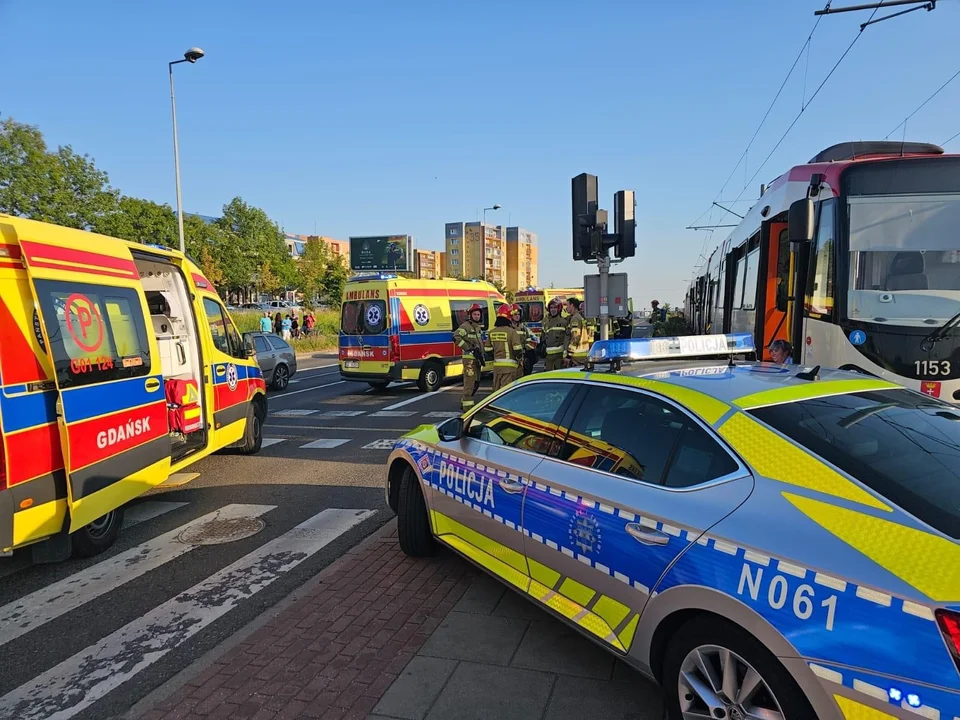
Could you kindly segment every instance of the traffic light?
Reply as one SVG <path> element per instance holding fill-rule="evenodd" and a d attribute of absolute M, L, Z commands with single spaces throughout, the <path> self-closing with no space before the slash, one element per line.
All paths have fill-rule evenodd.
<path fill-rule="evenodd" d="M 623 190 L 615 193 L 614 210 L 614 233 L 617 239 L 614 249 L 615 257 L 620 258 L 634 257 L 636 252 L 636 224 L 635 213 L 636 203 L 634 190 Z"/>
<path fill-rule="evenodd" d="M 578 261 L 594 256 L 591 246 L 591 231 L 598 208 L 598 190 L 597 177 L 586 173 L 582 173 L 572 179 L 572 220 L 573 260 Z"/>

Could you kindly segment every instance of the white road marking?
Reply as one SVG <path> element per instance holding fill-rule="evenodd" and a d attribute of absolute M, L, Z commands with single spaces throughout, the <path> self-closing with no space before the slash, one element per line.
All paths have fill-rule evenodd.
<path fill-rule="evenodd" d="M 270 428 L 280 428 L 291 431 L 308 430 L 327 430 L 364 432 L 391 433 L 403 434 L 409 431 L 409 429 L 388 428 L 380 427 L 361 427 L 345 426 L 323 425 L 310 425 L 294 424 L 272 423 L 267 422 L 264 426 Z"/>
<path fill-rule="evenodd" d="M 196 519 L 79 572 L 22 597 L 0 608 L 0 645 L 5 644 L 145 574 L 199 547 L 179 542 L 176 538 L 184 531 L 212 520 L 260 516 L 277 507 L 272 505 L 231 504 Z"/>
<path fill-rule="evenodd" d="M 315 554 L 339 536 L 376 513 L 372 510 L 327 509 L 226 567 L 32 680 L 0 698 L 0 716 L 28 720 L 66 720 L 94 704 L 98 700 L 157 661 L 222 616 Z"/>
<path fill-rule="evenodd" d="M 283 392 L 278 394 L 272 394 L 270 397 L 270 402 L 273 403 L 296 395 L 301 393 L 310 392 L 320 389 L 346 383 L 347 381 L 342 380 L 334 382 L 294 391 Z"/>
<path fill-rule="evenodd" d="M 424 414 L 424 417 L 431 418 L 439 418 L 446 419 L 458 417 L 462 414 L 460 412 L 450 411 L 433 411 Z"/>
<path fill-rule="evenodd" d="M 295 374 L 299 375 L 304 374 L 310 372 L 315 372 L 321 370 L 328 370 L 331 368 L 337 368 L 339 371 L 339 363 L 334 364 L 319 366 L 308 368 L 298 369 Z M 326 374 L 334 374 L 332 373 L 323 373 Z"/>
<path fill-rule="evenodd" d="M 272 416 L 283 417 L 296 417 L 312 415 L 320 411 L 316 409 L 286 409 L 271 413 Z"/>
<path fill-rule="evenodd" d="M 362 447 L 362 449 L 377 450 L 389 450 L 393 448 L 397 441 L 396 439 L 380 439 L 367 444 Z"/>
<path fill-rule="evenodd" d="M 283 442 L 287 439 L 283 438 L 263 438 L 261 448 L 266 448 Z"/>
<path fill-rule="evenodd" d="M 394 410 L 408 405 L 434 396 L 440 392 L 445 392 L 456 388 L 456 386 L 449 386 L 440 389 L 434 393 L 421 393 L 413 397 L 382 408 L 382 410 Z"/>
<path fill-rule="evenodd" d="M 124 510 L 124 516 L 122 529 L 126 529 L 189 504 L 184 502 L 147 501 L 128 506 Z"/>
<path fill-rule="evenodd" d="M 359 410 L 335 410 L 331 411 L 322 412 L 318 417 L 354 417 L 362 415 L 367 411 Z"/>
<path fill-rule="evenodd" d="M 349 442 L 349 439 L 319 439 L 300 446 L 300 449 L 333 449 Z"/>
<path fill-rule="evenodd" d="M 371 413 L 370 417 L 393 417 L 395 418 L 410 417 L 416 414 L 416 411 L 402 411 L 404 410 L 396 411 L 383 410 Z"/>

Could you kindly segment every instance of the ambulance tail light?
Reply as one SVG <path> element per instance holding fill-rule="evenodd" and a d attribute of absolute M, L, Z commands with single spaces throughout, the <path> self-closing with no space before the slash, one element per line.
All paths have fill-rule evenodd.
<path fill-rule="evenodd" d="M 935 610 L 936 619 L 950 651 L 959 672 L 960 670 L 960 613 L 942 609 Z"/>
<path fill-rule="evenodd" d="M 394 334 L 390 336 L 390 362 L 400 362 L 400 344 L 399 335 Z"/>

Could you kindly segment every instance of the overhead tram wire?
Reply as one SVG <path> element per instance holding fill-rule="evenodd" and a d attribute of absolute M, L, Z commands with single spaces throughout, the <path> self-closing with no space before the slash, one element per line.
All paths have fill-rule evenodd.
<path fill-rule="evenodd" d="M 868 21 L 861 26 L 859 31 L 817 88 L 808 100 L 802 105 L 801 109 L 763 161 L 758 167 L 755 173 L 744 185 L 733 204 L 738 202 L 746 190 L 753 182 L 799 120 L 806 109 L 813 101 L 838 68 L 857 42 L 883 4 L 882 0 L 873 11 Z M 726 211 L 717 224 L 721 224 L 728 214 Z M 702 249 L 701 254 L 706 251 Z"/>
<path fill-rule="evenodd" d="M 940 146 L 943 147 L 945 146 L 957 138 L 960 137 L 960 132 L 958 132 L 946 140 L 940 143 Z"/>
<path fill-rule="evenodd" d="M 888 138 L 901 127 L 904 127 L 904 132 L 906 132 L 906 123 L 943 90 L 955 80 L 960 74 L 960 70 L 958 70 L 931 95 L 884 137 L 884 141 Z"/>
<path fill-rule="evenodd" d="M 699 222 L 708 212 L 712 214 L 713 207 L 717 204 L 730 181 L 740 166 L 745 160 L 749 151 L 792 75 L 804 53 L 808 48 L 823 16 L 818 16 L 808 36 L 802 45 L 797 55 L 749 142 L 709 208 L 702 213 L 696 220 L 688 225 L 697 226 Z M 712 236 L 712 231 L 705 235 L 703 246 L 700 253 L 701 256 L 705 254 L 709 240 Z M 832 0 L 828 0 L 826 8 L 830 7 Z M 737 199 L 733 204 L 739 201 L 740 195 Z"/>

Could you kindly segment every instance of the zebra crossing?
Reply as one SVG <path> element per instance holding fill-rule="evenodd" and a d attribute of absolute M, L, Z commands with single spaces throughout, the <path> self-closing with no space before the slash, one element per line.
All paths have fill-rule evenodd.
<path fill-rule="evenodd" d="M 190 503 L 146 500 L 127 507 L 123 528 L 140 527 L 136 536 L 153 535 L 132 547 L 108 551 L 103 558 L 70 574 L 68 566 L 48 566 L 51 582 L 9 600 L 10 591 L 17 589 L 17 570 L 0 577 L 0 589 L 7 602 L 0 606 L 0 654 L 29 663 L 24 648 L 42 648 L 42 666 L 30 669 L 31 677 L 0 676 L 0 718 L 23 720 L 67 719 L 108 716 L 96 705 L 130 681 L 129 692 L 140 692 L 142 673 L 314 557 L 347 532 L 376 515 L 377 509 L 314 508 L 288 521 L 277 504 L 229 503 L 191 518 Z M 91 608 L 98 609 L 96 639 L 80 649 L 62 641 L 72 613 L 87 613 Z M 150 606 L 127 608 L 113 615 L 114 601 L 130 587 L 143 589 L 135 595 L 155 598 L 156 576 L 165 571 L 174 580 L 162 600 Z M 227 552 L 230 542 L 248 539 L 264 528 L 289 525 L 289 529 L 264 533 L 264 541 L 245 554 Z M 198 567 L 193 558 L 203 546 L 217 544 L 224 549 L 221 558 L 206 556 L 203 569 L 211 572 L 198 580 L 190 569 Z M 174 581 L 181 575 L 193 583 L 184 589 Z M 172 522 L 180 524 L 162 533 Z M 301 515 L 320 510 L 303 520 Z"/>
<path fill-rule="evenodd" d="M 417 415 L 417 411 L 409 411 L 385 409 L 368 411 L 362 410 L 328 410 L 297 408 L 271 411 L 270 417 L 303 417 L 312 416 L 316 418 L 353 418 L 362 416 L 392 418 L 408 418 Z M 432 411 L 421 414 L 423 418 L 436 420 L 453 418 L 461 414 L 457 411 Z"/>

